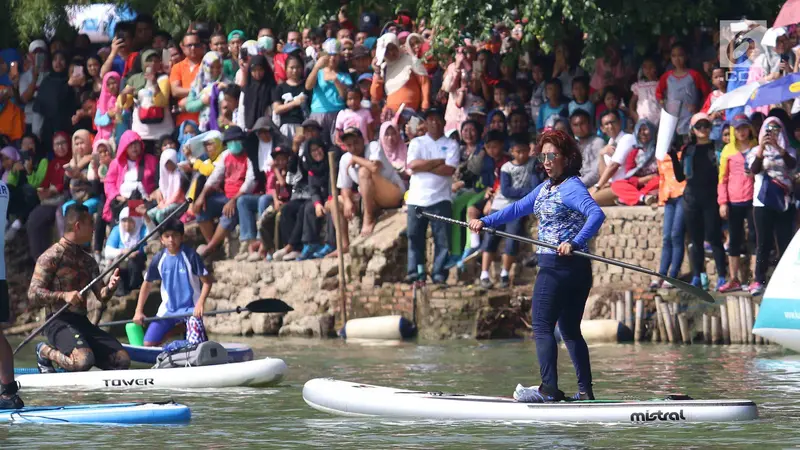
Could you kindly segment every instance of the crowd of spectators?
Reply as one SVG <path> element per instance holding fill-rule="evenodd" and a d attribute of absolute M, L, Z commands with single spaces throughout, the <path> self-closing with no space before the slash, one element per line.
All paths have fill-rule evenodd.
<path fill-rule="evenodd" d="M 371 234 L 384 209 L 408 208 L 408 281 L 427 278 L 424 245 L 429 220 L 414 214 L 418 208 L 461 220 L 480 218 L 528 195 L 543 178 L 536 135 L 547 128 L 565 130 L 578 142 L 583 156 L 581 180 L 601 206 L 636 205 L 665 208 L 660 273 L 678 276 L 688 234 L 692 283 L 709 289 L 704 260 L 709 250 L 717 266 L 720 292 L 746 288 L 760 294 L 774 250 L 784 251 L 796 228 L 796 150 L 800 136 L 800 102 L 706 113 L 714 100 L 748 81 L 776 79 L 798 71 L 800 28 L 784 29 L 773 48 L 756 45 L 730 70 L 719 66 L 718 34 L 698 30 L 682 40 L 666 35 L 643 57 L 611 42 L 590 68 L 580 66 L 581 41 L 560 42 L 547 54 L 534 39 L 525 39 L 522 23 L 496 23 L 487 39 L 463 38 L 451 43 L 452 55 L 433 54 L 433 31 L 403 10 L 382 26 L 376 14 L 363 12 L 354 25 L 343 8 L 336 19 L 317 29 L 259 30 L 256 35 L 195 21 L 181 37 L 160 31 L 152 17 L 140 15 L 132 22 L 118 23 L 110 46 L 98 47 L 82 34 L 71 41 L 34 39 L 24 52 L 11 48 L 0 52 L 0 172 L 12 192 L 6 240 L 25 226 L 33 261 L 63 232 L 63 213 L 71 203 L 84 203 L 97 218 L 91 251 L 100 262 L 135 244 L 145 228 L 159 223 L 188 198 L 194 199 L 182 221 L 196 221 L 206 242 L 197 253 L 209 257 L 237 226 L 245 249 L 237 259 L 284 261 L 329 257 L 348 250 L 347 220 L 360 215 L 362 236 Z M 480 284 L 492 287 L 489 265 L 502 252 L 500 284 L 506 287 L 519 245 L 431 221 L 435 250 L 431 279 L 443 283 L 449 268 L 470 263 L 473 255 L 482 254 Z M 655 151 L 661 110 L 672 103 L 678 120 L 675 141 L 667 153 Z M 329 178 L 335 175 L 343 218 L 343 246 L 336 249 Z M 508 232 L 523 234 L 525 222 L 505 225 Z M 134 289 L 142 281 L 132 274 L 122 290 Z M 329 171 L 329 152 L 336 157 L 338 174 Z M 654 279 L 651 288 L 670 287 Z"/>

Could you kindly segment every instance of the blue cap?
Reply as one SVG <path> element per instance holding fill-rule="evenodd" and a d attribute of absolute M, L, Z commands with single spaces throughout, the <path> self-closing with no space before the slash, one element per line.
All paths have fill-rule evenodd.
<path fill-rule="evenodd" d="M 360 75 L 357 80 L 357 83 L 360 83 L 362 81 L 367 80 L 372 81 L 373 77 L 373 73 L 365 73 L 361 75 Z"/>
<path fill-rule="evenodd" d="M 283 46 L 283 53 L 288 54 L 289 54 L 300 49 L 301 48 L 297 45 L 293 43 L 288 43 Z"/>

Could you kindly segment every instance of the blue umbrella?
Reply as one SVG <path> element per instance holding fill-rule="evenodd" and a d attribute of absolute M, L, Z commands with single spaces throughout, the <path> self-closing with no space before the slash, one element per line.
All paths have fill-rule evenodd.
<path fill-rule="evenodd" d="M 773 81 L 760 86 L 753 92 L 746 104 L 752 107 L 767 105 L 779 104 L 785 101 L 792 100 L 797 97 L 800 97 L 800 73 L 792 73 Z"/>

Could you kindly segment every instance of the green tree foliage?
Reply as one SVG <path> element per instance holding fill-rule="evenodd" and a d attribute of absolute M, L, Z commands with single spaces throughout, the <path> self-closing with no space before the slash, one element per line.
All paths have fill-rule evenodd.
<path fill-rule="evenodd" d="M 134 10 L 152 13 L 162 28 L 173 33 L 183 32 L 192 20 L 203 19 L 217 21 L 223 24 L 225 30 L 240 28 L 253 36 L 261 26 L 274 27 L 281 30 L 320 25 L 334 15 L 342 4 L 347 4 L 353 21 L 357 21 L 359 12 L 367 10 L 378 11 L 383 18 L 390 18 L 397 9 L 406 9 L 428 18 L 443 43 L 466 33 L 475 36 L 484 36 L 496 21 L 512 18 L 512 13 L 527 19 L 526 29 L 527 35 L 537 37 L 545 47 L 573 35 L 576 30 L 585 32 L 584 52 L 588 55 L 600 54 L 604 45 L 613 40 L 632 42 L 641 50 L 653 42 L 663 33 L 684 35 L 699 24 L 715 29 L 719 19 L 737 19 L 745 15 L 753 19 L 773 19 L 785 0 L 683 0 L 661 1 L 603 0 L 406 0 L 388 2 L 380 0 L 175 0 L 129 0 L 129 4 Z M 3 29 L 15 31 L 23 44 L 40 35 L 45 24 L 50 23 L 60 30 L 64 22 L 64 10 L 67 0 L 0 0 L 11 4 L 11 27 L 0 25 Z"/>

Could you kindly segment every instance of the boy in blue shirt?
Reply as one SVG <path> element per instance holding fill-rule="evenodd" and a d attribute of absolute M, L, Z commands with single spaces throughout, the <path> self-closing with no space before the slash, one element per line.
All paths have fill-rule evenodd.
<path fill-rule="evenodd" d="M 186 340 L 192 345 L 208 341 L 202 318 L 204 311 L 204 304 L 212 285 L 212 281 L 202 260 L 193 249 L 182 244 L 184 229 L 183 222 L 173 219 L 164 224 L 160 239 L 164 248 L 154 256 L 148 269 L 140 293 L 133 321 L 143 326 L 144 308 L 153 281 L 161 280 L 161 289 L 162 302 L 156 316 L 174 315 L 192 313 L 192 317 L 177 319 L 169 319 L 154 321 L 148 326 L 144 339 L 144 346 L 157 346 L 161 344 L 168 332 L 181 322 L 186 323 Z"/>

